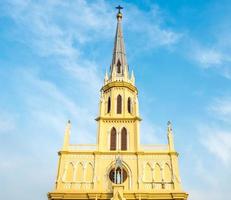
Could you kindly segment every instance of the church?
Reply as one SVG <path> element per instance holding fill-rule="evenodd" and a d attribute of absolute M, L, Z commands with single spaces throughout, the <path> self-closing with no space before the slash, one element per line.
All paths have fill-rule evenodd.
<path fill-rule="evenodd" d="M 118 6 L 116 34 L 115 34 L 113 55 L 109 73 L 105 73 L 104 83 L 100 91 L 99 108 L 99 114 L 96 119 L 98 127 L 97 132 L 97 144 L 69 144 L 70 139 L 71 123 L 69 120 L 65 131 L 63 147 L 59 152 L 58 170 L 54 190 L 48 193 L 48 200 L 93 199 L 124 200 L 128 199 L 187 200 L 188 194 L 182 190 L 182 186 L 179 172 L 178 159 L 178 154 L 175 149 L 171 122 L 168 122 L 166 129 L 167 144 L 144 145 L 140 144 L 140 135 L 142 138 L 142 133 L 140 133 L 140 126 L 141 120 L 139 112 L 138 90 L 135 84 L 135 78 L 134 73 L 129 71 L 126 55 L 122 29 L 122 15 L 121 11 L 122 7 Z"/>

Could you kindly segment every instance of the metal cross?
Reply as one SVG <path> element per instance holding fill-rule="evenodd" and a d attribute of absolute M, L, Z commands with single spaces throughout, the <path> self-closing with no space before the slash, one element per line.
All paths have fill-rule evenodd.
<path fill-rule="evenodd" d="M 118 9 L 119 14 L 120 12 L 123 8 L 124 7 L 122 7 L 120 5 L 115 8 Z"/>

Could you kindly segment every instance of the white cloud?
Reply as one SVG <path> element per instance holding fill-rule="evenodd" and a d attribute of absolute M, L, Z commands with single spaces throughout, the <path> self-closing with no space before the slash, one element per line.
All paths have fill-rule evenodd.
<path fill-rule="evenodd" d="M 167 47 L 176 44 L 181 39 L 182 35 L 182 34 L 170 29 L 164 27 L 165 23 L 164 15 L 162 14 L 160 9 L 157 5 L 153 5 L 149 11 L 144 12 L 132 6 L 128 6 L 128 10 L 126 13 L 127 21 L 125 18 L 125 24 L 133 34 L 135 33 L 134 38 L 131 38 L 136 42 L 136 46 L 140 45 L 139 46 L 139 48 L 143 49 L 147 49 L 160 47 L 167 46 Z M 137 38 L 137 34 L 139 35 L 138 40 Z M 136 23 L 133 22 L 135 21 Z"/>
<path fill-rule="evenodd" d="M 221 129 L 221 130 L 208 129 L 207 132 L 206 136 L 202 137 L 201 141 L 204 146 L 208 149 L 208 151 L 218 157 L 223 163 L 227 165 L 230 163 L 231 159 L 231 154 L 230 156 L 231 148 L 231 131 L 225 131 Z"/>
<path fill-rule="evenodd" d="M 217 66 L 221 64 L 222 64 L 223 60 L 223 55 L 219 52 L 213 49 L 198 49 L 195 53 L 195 58 L 203 67 L 208 68 L 213 66 Z"/>
<path fill-rule="evenodd" d="M 229 79 L 231 79 L 231 55 L 230 57 L 231 49 L 230 36 L 226 34 L 230 32 L 230 26 L 229 22 L 219 21 L 219 25 L 224 24 L 222 25 L 227 28 L 221 28 L 216 26 L 214 30 L 210 30 L 209 34 L 208 39 L 201 40 L 200 38 L 195 38 L 194 39 L 192 35 L 184 35 L 183 41 L 184 39 L 184 41 L 183 45 L 180 45 L 180 49 L 179 50 L 181 51 L 189 58 L 197 63 L 198 66 L 205 69 L 214 69 L 220 74 L 225 77 Z M 212 27 L 208 27 L 209 30 Z M 182 51 L 182 48 L 185 49 Z"/>
<path fill-rule="evenodd" d="M 214 117 L 218 118 L 225 121 L 226 122 L 231 123 L 231 97 L 225 97 L 221 98 L 218 98 L 212 102 L 208 109 Z"/>
<path fill-rule="evenodd" d="M 209 113 L 214 121 L 210 121 L 210 125 L 204 125 L 200 127 L 200 131 L 202 135 L 201 141 L 204 146 L 206 147 L 209 152 L 213 154 L 217 157 L 225 164 L 231 163 L 231 154 L 230 156 L 231 148 L 231 130 L 229 124 L 231 124 L 231 98 L 229 97 L 219 97 L 221 98 L 216 98 L 208 107 L 208 109 Z M 224 122 L 222 128 L 218 120 L 222 120 Z"/>

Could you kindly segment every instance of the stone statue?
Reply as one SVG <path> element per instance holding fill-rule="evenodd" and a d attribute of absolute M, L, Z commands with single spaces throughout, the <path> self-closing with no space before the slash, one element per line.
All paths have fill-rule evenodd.
<path fill-rule="evenodd" d="M 116 178 L 116 183 L 119 184 L 121 183 L 121 178 L 120 173 L 121 172 L 117 171 Z"/>

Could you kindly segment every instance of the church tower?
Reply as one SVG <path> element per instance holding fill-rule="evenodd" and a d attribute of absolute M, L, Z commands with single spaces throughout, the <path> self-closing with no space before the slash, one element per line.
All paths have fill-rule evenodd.
<path fill-rule="evenodd" d="M 118 5 L 117 23 L 112 60 L 109 73 L 106 72 L 103 85 L 100 91 L 99 114 L 96 120 L 98 124 L 97 139 L 97 144 L 82 144 L 74 145 L 69 143 L 71 127 L 71 122 L 68 121 L 65 132 L 63 146 L 59 154 L 58 172 L 54 190 L 48 194 L 48 200 L 79 199 L 109 199 L 113 200 L 140 199 L 186 200 L 188 194 L 182 191 L 178 163 L 178 155 L 174 147 L 173 134 L 171 122 L 168 122 L 166 132 L 168 143 L 163 145 L 140 145 L 140 124 L 141 120 L 139 113 L 138 91 L 135 85 L 135 78 L 134 73 L 129 71 L 129 67 L 127 61 L 124 41 L 122 29 L 122 15 L 121 11 L 122 7 Z"/>

